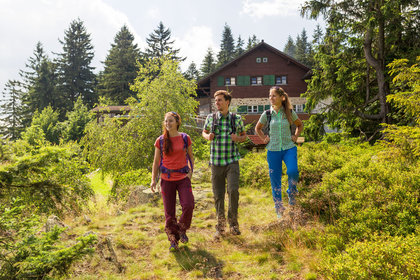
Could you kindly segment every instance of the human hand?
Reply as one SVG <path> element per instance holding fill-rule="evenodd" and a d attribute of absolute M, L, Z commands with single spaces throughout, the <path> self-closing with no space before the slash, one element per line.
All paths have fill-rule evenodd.
<path fill-rule="evenodd" d="M 190 170 L 187 175 L 187 176 L 191 181 L 192 176 L 193 172 L 192 174 L 192 170 Z"/>
<path fill-rule="evenodd" d="M 237 134 L 233 133 L 232 132 L 231 137 L 232 141 L 235 142 L 239 141 L 239 136 Z"/>
<path fill-rule="evenodd" d="M 268 136 L 266 136 L 263 141 L 265 145 L 266 144 L 269 143 L 270 139 L 270 137 Z"/>
<path fill-rule="evenodd" d="M 157 185 L 155 180 L 152 180 L 151 184 L 150 185 L 152 192 L 155 192 L 156 190 L 156 185 Z"/>
<path fill-rule="evenodd" d="M 214 133 L 210 133 L 209 136 L 209 140 L 211 141 L 215 138 L 215 134 Z"/>
<path fill-rule="evenodd" d="M 296 143 L 297 142 L 297 138 L 299 138 L 295 135 L 292 135 L 291 137 L 292 141 Z"/>

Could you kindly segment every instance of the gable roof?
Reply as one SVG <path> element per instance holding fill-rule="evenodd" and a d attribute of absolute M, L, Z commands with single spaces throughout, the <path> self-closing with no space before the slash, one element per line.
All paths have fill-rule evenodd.
<path fill-rule="evenodd" d="M 258 49 L 262 48 L 266 48 L 276 54 L 288 60 L 292 63 L 306 71 L 305 77 L 309 75 L 311 70 L 309 67 L 301 63 L 294 58 L 282 52 L 277 49 L 266 43 L 265 43 L 263 39 L 261 42 L 254 47 L 247 51 L 242 54 L 231 61 L 223 65 L 211 73 L 199 80 L 198 80 L 197 84 L 201 84 L 208 81 L 211 77 L 221 71 L 225 68 L 236 63 L 236 62 L 240 60 L 244 57 L 247 56 Z"/>

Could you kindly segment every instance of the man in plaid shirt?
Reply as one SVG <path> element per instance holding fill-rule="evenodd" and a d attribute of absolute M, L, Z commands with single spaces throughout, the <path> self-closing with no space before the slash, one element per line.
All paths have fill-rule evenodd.
<path fill-rule="evenodd" d="M 226 179 L 227 181 L 227 190 L 229 202 L 228 215 L 228 221 L 230 226 L 230 230 L 233 235 L 240 235 L 238 220 L 239 182 L 239 162 L 240 156 L 238 150 L 237 143 L 245 141 L 247 137 L 242 120 L 240 116 L 229 112 L 229 106 L 231 102 L 231 96 L 226 90 L 220 90 L 215 92 L 214 96 L 215 100 L 215 105 L 218 111 L 217 113 L 208 115 L 203 129 L 202 136 L 207 140 L 211 141 L 210 162 L 212 174 L 212 187 L 214 196 L 216 212 L 218 221 L 216 227 L 215 239 L 219 239 L 225 233 L 225 218 L 224 201 L 226 190 Z"/>

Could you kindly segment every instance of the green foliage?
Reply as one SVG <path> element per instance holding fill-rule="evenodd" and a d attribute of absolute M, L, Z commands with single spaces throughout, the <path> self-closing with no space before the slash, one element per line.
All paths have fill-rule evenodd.
<path fill-rule="evenodd" d="M 217 67 L 219 67 L 229 62 L 235 58 L 235 46 L 233 37 L 232 32 L 230 26 L 225 23 L 220 46 L 220 50 L 217 56 L 218 61 L 217 62 Z"/>
<path fill-rule="evenodd" d="M 58 54 L 57 65 L 58 77 L 59 85 L 58 90 L 61 97 L 61 104 L 62 116 L 64 116 L 66 112 L 71 110 L 78 97 L 81 96 L 85 105 L 91 108 L 96 103 L 97 99 L 96 93 L 94 91 L 96 80 L 95 74 L 93 72 L 94 67 L 90 66 L 94 56 L 93 46 L 91 44 L 90 34 L 88 34 L 82 20 L 78 19 L 71 22 L 69 27 L 65 32 L 64 40 L 59 40 L 63 48 L 62 52 Z"/>
<path fill-rule="evenodd" d="M 24 210 L 26 206 L 20 205 L 23 201 L 17 200 L 13 202 L 10 208 L 5 208 L 4 205 L 0 205 L 0 279 L 4 280 L 31 279 L 56 279 L 56 276 L 64 276 L 74 262 L 80 259 L 84 256 L 93 252 L 92 246 L 96 240 L 96 236 L 90 235 L 77 238 L 75 242 L 68 242 L 66 243 L 61 240 L 61 234 L 65 229 L 56 227 L 49 232 L 40 232 L 39 217 L 33 214 L 27 215 Z"/>
<path fill-rule="evenodd" d="M 401 109 L 404 114 L 405 119 L 410 120 L 409 124 L 404 126 L 388 125 L 384 125 L 385 129 L 384 130 L 385 139 L 380 143 L 397 156 L 401 155 L 403 157 L 411 159 L 414 162 L 420 158 L 420 68 L 418 63 L 420 62 L 420 55 L 417 59 L 417 63 L 407 67 L 408 59 L 402 59 L 396 60 L 388 65 L 391 74 L 395 75 L 393 79 L 393 86 L 395 89 L 395 93 L 388 96 L 387 99 L 400 109 Z"/>
<path fill-rule="evenodd" d="M 114 175 L 141 168 L 150 168 L 153 160 L 154 150 L 154 144 L 157 137 L 162 134 L 162 125 L 165 113 L 169 111 L 175 111 L 179 113 L 183 124 L 194 123 L 195 109 L 198 103 L 195 99 L 195 83 L 186 79 L 179 70 L 178 63 L 166 58 L 156 58 L 147 62 L 144 66 L 139 64 L 139 75 L 131 89 L 137 92 L 140 103 L 133 99 L 130 103 L 131 110 L 129 119 L 124 120 L 113 118 L 105 118 L 103 123 L 90 122 L 86 129 L 86 135 L 82 141 L 88 159 L 95 168 L 100 168 L 106 173 L 110 173 Z M 190 132 L 185 127 L 181 125 L 180 131 Z"/>
<path fill-rule="evenodd" d="M 66 142 L 71 141 L 79 141 L 84 134 L 85 128 L 90 121 L 94 119 L 93 115 L 89 111 L 87 107 L 83 103 L 83 102 L 80 96 L 75 103 L 72 111 L 70 111 L 66 114 L 67 120 L 61 123 L 63 140 Z"/>
<path fill-rule="evenodd" d="M 323 137 L 325 134 L 324 126 L 325 116 L 324 114 L 314 114 L 310 116 L 309 120 L 305 121 L 304 122 L 304 132 L 305 141 L 320 141 Z"/>
<path fill-rule="evenodd" d="M 183 58 L 178 56 L 180 50 L 173 47 L 174 41 L 171 41 L 171 32 L 169 28 L 165 28 L 165 27 L 161 21 L 155 30 L 149 36 L 146 40 L 148 46 L 145 51 L 145 59 L 157 59 L 155 58 L 161 59 L 165 57 L 178 62 L 186 60 Z"/>
<path fill-rule="evenodd" d="M 0 133 L 12 140 L 18 139 L 23 129 L 24 122 L 23 119 L 23 108 L 22 99 L 23 93 L 19 82 L 15 80 L 9 80 L 5 85 L 3 93 L 3 98 L 0 103 L 0 108 L 2 113 L 0 116 Z"/>
<path fill-rule="evenodd" d="M 114 179 L 114 182 L 111 191 L 111 198 L 119 201 L 123 201 L 127 198 L 131 191 L 131 187 L 136 186 L 149 186 L 151 179 L 151 172 L 146 169 L 137 169 L 139 170 L 134 170 L 126 172 L 127 173 L 117 175 Z"/>
<path fill-rule="evenodd" d="M 208 75 L 213 72 L 216 68 L 216 62 L 214 56 L 213 50 L 210 48 L 208 48 L 207 51 L 200 68 L 201 77 L 204 77 Z"/>
<path fill-rule="evenodd" d="M 31 126 L 26 129 L 22 134 L 22 139 L 26 141 L 30 144 L 34 146 L 42 144 L 46 141 L 45 140 L 51 143 L 58 144 L 59 140 L 60 132 L 59 119 L 59 115 L 58 111 L 54 111 L 51 106 L 47 106 L 47 107 L 43 109 L 41 113 L 36 110 L 32 119 Z"/>
<path fill-rule="evenodd" d="M 88 169 L 86 164 L 79 156 L 81 152 L 77 146 L 68 144 L 64 146 L 45 146 L 26 154 L 15 157 L 13 161 L 0 167 L 0 200 L 2 205 L 9 205 L 13 198 L 21 198 L 25 204 L 37 206 L 37 212 L 48 213 L 79 212 L 93 193 L 89 185 L 88 178 L 84 175 Z"/>
<path fill-rule="evenodd" d="M 241 159 L 240 164 L 241 168 L 240 185 L 242 186 L 258 188 L 267 189 L 271 188 L 270 182 L 268 174 L 268 164 L 266 158 L 266 152 L 260 152 L 256 153 L 248 153 L 245 157 Z"/>
<path fill-rule="evenodd" d="M 386 279 L 392 280 L 413 279 L 419 279 L 420 275 L 420 269 L 418 265 L 420 258 L 420 254 L 418 249 L 420 245 L 420 239 L 418 235 L 411 235 L 406 237 L 394 236 L 375 236 L 373 241 L 363 241 L 357 242 L 349 246 L 345 252 L 329 258 L 323 265 L 323 274 L 329 278 L 342 280 L 353 279 L 368 280 L 375 279 L 379 280 Z"/>
<path fill-rule="evenodd" d="M 98 88 L 98 92 L 99 96 L 103 96 L 112 100 L 113 105 L 120 105 L 124 104 L 125 100 L 130 97 L 135 96 L 134 92 L 130 90 L 130 84 L 132 84 L 137 74 L 137 62 L 140 58 L 140 51 L 138 48 L 137 44 L 134 44 L 134 37 L 125 24 L 116 35 L 113 43 L 104 63 L 105 65 L 103 73 L 100 74 Z"/>

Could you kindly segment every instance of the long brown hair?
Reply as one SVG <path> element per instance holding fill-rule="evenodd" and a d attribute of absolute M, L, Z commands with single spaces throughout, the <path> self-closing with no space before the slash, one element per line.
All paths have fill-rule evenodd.
<path fill-rule="evenodd" d="M 284 96 L 285 98 L 285 99 L 282 103 L 283 110 L 290 125 L 291 124 L 292 126 L 293 123 L 291 111 L 292 107 L 288 94 L 284 91 L 284 89 L 278 86 L 277 86 L 270 88 L 270 92 L 273 92 L 280 96 L 280 97 Z"/>
<path fill-rule="evenodd" d="M 163 151 L 165 154 L 169 154 L 172 150 L 172 143 L 170 139 L 169 132 L 166 128 L 165 123 L 165 121 L 164 120 L 162 125 L 163 127 Z M 168 112 L 165 114 L 165 118 L 168 116 L 172 116 L 176 120 L 177 126 L 177 130 L 178 130 L 181 124 L 181 118 L 179 114 L 175 112 Z"/>

